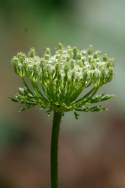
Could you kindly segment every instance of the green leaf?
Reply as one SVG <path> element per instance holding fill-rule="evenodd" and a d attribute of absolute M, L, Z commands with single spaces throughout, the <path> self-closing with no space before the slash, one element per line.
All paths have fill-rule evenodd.
<path fill-rule="evenodd" d="M 98 95 L 90 99 L 90 103 L 94 103 L 106 101 L 113 98 L 115 96 L 113 95 L 106 95 L 108 94 L 104 95 L 106 94 L 100 94 L 102 95 Z"/>
<path fill-rule="evenodd" d="M 10 99 L 14 102 L 18 102 L 18 99 L 15 97 L 9 97 L 9 99 Z"/>
<path fill-rule="evenodd" d="M 89 107 L 85 106 L 83 108 L 75 109 L 78 111 L 91 112 L 100 112 L 108 110 L 104 107 L 100 105 L 96 105 L 96 106 Z"/>
<path fill-rule="evenodd" d="M 20 107 L 19 112 L 22 112 L 31 108 L 36 105 L 28 104 L 24 104 L 24 106 Z"/>
<path fill-rule="evenodd" d="M 74 114 L 76 119 L 78 120 L 79 115 L 75 110 Z"/>

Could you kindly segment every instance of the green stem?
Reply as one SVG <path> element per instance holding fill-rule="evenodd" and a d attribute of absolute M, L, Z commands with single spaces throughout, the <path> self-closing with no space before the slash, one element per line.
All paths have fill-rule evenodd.
<path fill-rule="evenodd" d="M 58 143 L 59 133 L 60 125 L 62 114 L 61 112 L 54 112 L 53 120 L 53 124 L 51 138 L 51 188 L 58 188 Z"/>

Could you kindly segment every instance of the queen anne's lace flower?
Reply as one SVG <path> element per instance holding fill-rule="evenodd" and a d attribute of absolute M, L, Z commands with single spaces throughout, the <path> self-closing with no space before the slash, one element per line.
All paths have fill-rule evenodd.
<path fill-rule="evenodd" d="M 24 83 L 24 87 L 19 89 L 19 91 L 15 98 L 11 98 L 15 101 L 24 104 L 25 108 L 28 108 L 37 105 L 41 108 L 45 108 L 48 112 L 53 111 L 61 112 L 72 111 L 76 112 L 79 111 L 86 111 L 84 112 L 93 111 L 101 111 L 106 109 L 100 105 L 95 104 L 109 99 L 113 96 L 103 94 L 95 96 L 96 93 L 100 87 L 107 83 L 111 81 L 113 76 L 113 59 L 109 57 L 101 52 L 91 47 L 86 50 L 82 50 L 78 48 L 69 46 L 65 47 L 60 43 L 58 47 L 53 54 L 49 48 L 46 49 L 44 54 L 41 58 L 36 54 L 34 49 L 31 49 L 27 56 L 21 52 L 13 57 L 12 61 L 16 74 L 21 77 Z"/>

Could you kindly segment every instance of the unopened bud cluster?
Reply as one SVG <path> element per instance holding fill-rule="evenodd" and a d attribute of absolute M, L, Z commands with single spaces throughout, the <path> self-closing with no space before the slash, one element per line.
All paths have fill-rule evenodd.
<path fill-rule="evenodd" d="M 99 88 L 105 84 L 111 81 L 113 76 L 113 59 L 106 54 L 104 54 L 100 51 L 96 50 L 92 47 L 88 48 L 87 50 L 83 50 L 78 48 L 69 46 L 65 47 L 60 43 L 57 48 L 53 54 L 49 48 L 47 48 L 42 56 L 36 55 L 35 49 L 31 49 L 27 55 L 21 52 L 13 57 L 12 61 L 16 74 L 21 77 L 24 83 L 24 87 L 19 89 L 19 91 L 15 98 L 12 99 L 15 101 L 21 103 L 25 105 L 25 107 L 31 107 L 37 104 L 40 108 L 44 108 L 48 111 L 58 111 L 60 112 L 73 111 L 76 113 L 78 111 L 100 111 L 105 109 L 101 106 L 97 104 L 93 106 L 94 103 L 102 102 L 102 101 L 110 99 L 113 96 L 109 95 L 104 95 L 104 94 L 96 96 L 95 95 Z"/>

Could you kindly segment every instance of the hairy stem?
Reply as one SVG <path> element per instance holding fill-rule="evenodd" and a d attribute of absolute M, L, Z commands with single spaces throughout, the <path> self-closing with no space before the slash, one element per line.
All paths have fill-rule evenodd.
<path fill-rule="evenodd" d="M 53 124 L 51 138 L 51 162 L 50 160 L 51 164 L 51 188 L 58 188 L 58 145 L 59 133 L 60 125 L 62 114 L 61 112 L 54 112 L 53 120 Z"/>

